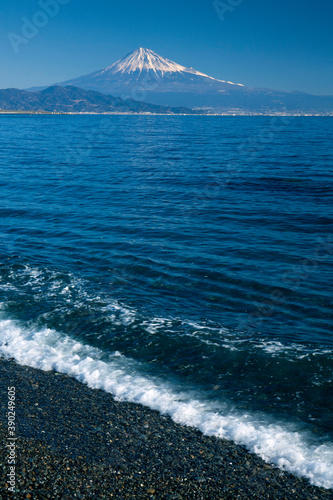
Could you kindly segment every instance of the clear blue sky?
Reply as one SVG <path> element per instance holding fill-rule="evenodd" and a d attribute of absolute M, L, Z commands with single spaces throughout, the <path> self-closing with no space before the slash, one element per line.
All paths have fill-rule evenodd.
<path fill-rule="evenodd" d="M 19 43 L 15 52 L 8 38 L 9 32 L 22 36 L 23 16 L 32 21 L 34 15 L 41 10 L 38 0 L 2 0 L 0 7 L 1 20 L 0 27 L 0 88 L 16 87 L 21 88 L 50 84 L 86 74 L 109 65 L 139 46 L 150 48 L 165 57 L 218 78 L 256 87 L 265 87 L 289 91 L 298 90 L 318 94 L 333 94 L 333 1 L 326 0 L 224 0 L 228 4 L 240 3 L 231 11 L 226 12 L 224 22 L 220 20 L 211 0 L 94 0 L 58 0 L 67 5 L 60 5 L 58 14 L 53 17 L 38 18 L 38 22 L 45 25 L 25 43 Z"/>

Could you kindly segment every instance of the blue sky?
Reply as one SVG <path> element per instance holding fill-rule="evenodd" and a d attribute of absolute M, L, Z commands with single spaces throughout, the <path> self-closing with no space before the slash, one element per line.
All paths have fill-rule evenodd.
<path fill-rule="evenodd" d="M 165 57 L 218 78 L 256 87 L 263 87 L 289 91 L 297 90 L 318 94 L 333 94 L 333 2 L 326 0 L 224 0 L 230 7 L 221 20 L 213 5 L 213 0 L 139 0 L 94 0 L 2 0 L 0 8 L 1 19 L 0 30 L 0 88 L 16 87 L 21 88 L 50 84 L 79 76 L 107 66 L 139 46 L 150 48 Z M 60 11 L 52 17 L 45 14 L 41 17 L 37 15 L 41 10 L 40 2 L 59 2 L 55 9 Z M 30 38 L 23 36 L 25 22 L 22 17 L 41 25 L 29 32 Z"/>

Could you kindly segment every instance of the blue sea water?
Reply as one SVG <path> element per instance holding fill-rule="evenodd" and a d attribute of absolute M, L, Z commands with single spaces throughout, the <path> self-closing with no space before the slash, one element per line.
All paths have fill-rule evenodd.
<path fill-rule="evenodd" d="M 80 115 L 0 116 L 0 218 L 0 302 L 0 353 L 23 364 L 68 373 L 83 382 L 114 394 L 117 398 L 147 405 L 186 425 L 193 425 L 207 434 L 233 439 L 277 466 L 309 478 L 313 484 L 333 487 L 332 317 L 333 227 L 333 117 L 112 116 Z"/>

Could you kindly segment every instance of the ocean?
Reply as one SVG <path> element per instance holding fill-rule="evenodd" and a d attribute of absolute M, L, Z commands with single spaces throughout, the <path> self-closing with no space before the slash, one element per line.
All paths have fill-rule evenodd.
<path fill-rule="evenodd" d="M 66 373 L 91 386 L 111 393 L 119 400 L 137 402 L 171 416 L 175 422 L 195 427 L 205 434 L 230 439 L 262 457 L 267 462 L 306 478 L 317 486 L 333 487 L 332 309 L 333 237 L 333 117 L 214 116 L 4 115 L 0 117 L 0 214 L 0 355 L 32 367 Z"/>

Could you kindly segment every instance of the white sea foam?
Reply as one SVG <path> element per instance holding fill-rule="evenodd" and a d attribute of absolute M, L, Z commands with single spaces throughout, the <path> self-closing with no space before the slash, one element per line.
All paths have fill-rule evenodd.
<path fill-rule="evenodd" d="M 0 354 L 6 357 L 14 357 L 18 363 L 44 370 L 54 370 L 68 374 L 93 388 L 99 388 L 111 393 L 118 399 L 139 403 L 171 416 L 175 422 L 196 427 L 205 434 L 226 438 L 243 445 L 263 458 L 267 462 L 275 464 L 281 468 L 310 479 L 313 484 L 329 488 L 333 487 L 333 444 L 318 445 L 310 444 L 309 436 L 289 425 L 271 421 L 268 417 L 236 412 L 229 408 L 227 404 L 217 406 L 205 401 L 200 395 L 178 389 L 157 378 L 144 375 L 141 364 L 122 355 L 117 351 L 106 358 L 104 353 L 98 349 L 84 344 L 53 330 L 28 328 L 18 322 L 7 318 L 1 312 L 0 321 L 1 340 L 0 345 Z"/>

